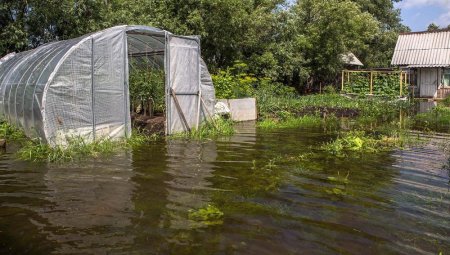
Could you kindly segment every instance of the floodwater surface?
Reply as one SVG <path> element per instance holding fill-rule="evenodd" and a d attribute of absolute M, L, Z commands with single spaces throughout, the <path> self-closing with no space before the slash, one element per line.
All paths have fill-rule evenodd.
<path fill-rule="evenodd" d="M 415 148 L 387 153 L 349 155 L 345 157 L 337 157 L 318 150 L 321 144 L 334 138 L 319 130 L 297 129 L 293 130 L 259 131 L 251 123 L 242 125 L 233 137 L 201 142 L 180 140 L 162 141 L 105 159 L 97 159 L 75 164 L 42 164 L 17 161 L 11 152 L 3 153 L 0 160 L 0 254 L 333 254 L 440 254 L 450 253 L 450 203 L 448 158 L 435 143 L 446 142 L 448 137 L 433 137 L 433 142 Z M 211 204 L 223 213 L 222 217 L 209 220 L 193 219 L 190 215 Z"/>

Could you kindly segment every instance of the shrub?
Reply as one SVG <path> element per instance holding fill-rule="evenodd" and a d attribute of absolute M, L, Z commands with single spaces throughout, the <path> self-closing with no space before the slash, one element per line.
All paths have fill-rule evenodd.
<path fill-rule="evenodd" d="M 322 91 L 324 92 L 322 93 L 329 94 L 336 94 L 337 92 L 336 88 L 332 85 L 328 85 L 324 87 Z"/>
<path fill-rule="evenodd" d="M 247 64 L 240 62 L 236 62 L 233 66 L 221 71 L 214 75 L 212 77 L 216 92 L 216 97 L 224 99 L 231 99 L 247 97 L 252 97 L 254 94 L 254 88 L 258 80 L 254 75 L 247 73 Z"/>

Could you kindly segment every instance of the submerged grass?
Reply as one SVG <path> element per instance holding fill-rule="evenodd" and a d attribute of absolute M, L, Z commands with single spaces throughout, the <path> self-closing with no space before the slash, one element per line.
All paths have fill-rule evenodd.
<path fill-rule="evenodd" d="M 173 135 L 168 138 L 170 139 L 192 139 L 199 140 L 212 139 L 217 138 L 223 136 L 230 136 L 235 133 L 234 124 L 232 120 L 221 118 L 216 118 L 213 120 L 211 120 L 202 124 L 198 129 L 194 129 L 190 132 L 178 133 Z"/>
<path fill-rule="evenodd" d="M 404 130 L 390 130 L 389 132 L 385 133 L 376 132 L 370 133 L 363 131 L 353 131 L 341 133 L 338 138 L 322 145 L 321 149 L 337 156 L 344 156 L 351 152 L 370 153 L 376 153 L 384 151 L 387 151 L 398 148 L 404 148 L 410 145 L 420 142 L 420 139 L 414 137 Z"/>
<path fill-rule="evenodd" d="M 67 146 L 57 146 L 53 147 L 47 144 L 37 141 L 26 141 L 17 153 L 19 159 L 28 161 L 43 162 L 63 162 L 78 161 L 87 158 L 95 158 L 112 155 L 122 150 L 138 147 L 142 145 L 160 139 L 164 139 L 159 135 L 153 135 L 149 136 L 138 130 L 133 130 L 133 134 L 130 138 L 118 140 L 105 139 L 92 142 L 88 142 L 80 137 L 74 137 L 68 140 Z M 232 135 L 234 132 L 233 122 L 222 119 L 217 119 L 213 122 L 205 123 L 197 130 L 187 133 L 178 134 L 172 137 L 174 138 L 205 139 L 228 135 Z"/>
<path fill-rule="evenodd" d="M 450 131 L 450 108 L 443 106 L 438 106 L 425 113 L 421 113 L 417 114 L 414 118 L 414 125 L 418 128 L 424 131 L 437 131 L 446 132 Z"/>
<path fill-rule="evenodd" d="M 37 162 L 65 162 L 81 160 L 87 158 L 94 158 L 111 155 L 121 149 L 125 149 L 140 146 L 156 139 L 156 136 L 148 136 L 141 133 L 137 130 L 135 130 L 130 138 L 126 139 L 118 140 L 105 139 L 92 142 L 86 142 L 86 140 L 80 137 L 76 137 L 69 139 L 67 146 L 59 146 L 51 147 L 50 145 L 37 141 L 28 141 L 21 147 L 17 153 L 19 159 Z"/>
<path fill-rule="evenodd" d="M 296 117 L 289 117 L 285 119 L 269 118 L 262 121 L 258 122 L 258 127 L 265 129 L 288 128 L 294 128 L 302 126 L 303 127 L 318 127 L 322 125 L 323 124 L 323 120 L 320 116 L 316 116 L 304 115 L 306 116 Z"/>

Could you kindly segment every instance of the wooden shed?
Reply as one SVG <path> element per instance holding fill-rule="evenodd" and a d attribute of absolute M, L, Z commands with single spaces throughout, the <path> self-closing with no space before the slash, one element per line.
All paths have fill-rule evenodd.
<path fill-rule="evenodd" d="M 396 46 L 391 63 L 393 66 L 397 66 L 408 71 L 412 83 L 417 89 L 418 96 L 422 98 L 431 98 L 438 99 L 447 97 L 450 93 L 450 29 L 428 32 L 415 32 L 400 34 Z"/>

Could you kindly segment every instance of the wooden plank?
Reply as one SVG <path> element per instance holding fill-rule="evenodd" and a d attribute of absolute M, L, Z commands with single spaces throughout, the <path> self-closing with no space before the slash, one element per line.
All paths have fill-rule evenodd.
<path fill-rule="evenodd" d="M 188 123 L 182 110 L 179 102 L 175 92 L 172 87 L 171 89 L 170 87 L 171 94 L 174 100 L 177 110 L 179 113 L 183 122 L 185 125 L 189 133 L 190 131 L 191 133 L 191 129 Z"/>

